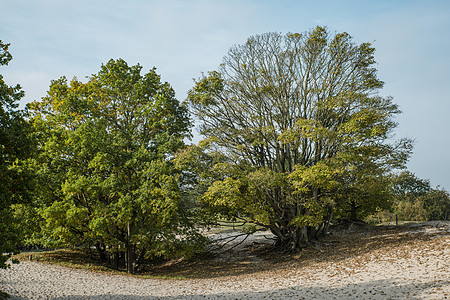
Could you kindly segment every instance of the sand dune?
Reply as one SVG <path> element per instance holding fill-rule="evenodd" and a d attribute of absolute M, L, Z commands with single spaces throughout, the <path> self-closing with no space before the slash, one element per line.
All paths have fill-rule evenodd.
<path fill-rule="evenodd" d="M 345 252 L 341 248 L 333 253 L 333 249 L 318 250 L 317 258 L 310 260 L 307 265 L 303 265 L 299 257 L 299 263 L 288 263 L 279 268 L 268 269 L 236 275 L 214 276 L 216 277 L 181 280 L 145 279 L 127 276 L 113 275 L 68 268 L 31 261 L 25 261 L 7 270 L 0 270 L 0 290 L 9 293 L 13 299 L 450 299 L 450 222 L 435 222 L 406 227 L 401 230 L 383 230 L 371 235 L 364 232 L 356 231 L 351 235 L 354 242 L 361 241 L 358 249 Z M 329 238 L 338 240 L 342 238 L 338 235 Z M 349 243 L 347 247 L 355 248 L 354 244 Z M 394 240 L 399 242 L 390 243 Z"/>

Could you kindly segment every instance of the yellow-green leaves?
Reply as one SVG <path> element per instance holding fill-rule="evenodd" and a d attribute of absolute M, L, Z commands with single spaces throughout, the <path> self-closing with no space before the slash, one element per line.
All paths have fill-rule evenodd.
<path fill-rule="evenodd" d="M 47 96 L 40 102 L 34 103 L 31 107 L 35 126 L 41 130 L 39 167 L 52 184 L 45 185 L 39 194 L 49 206 L 43 217 L 53 225 L 48 227 L 52 238 L 61 237 L 60 243 L 76 240 L 80 243 L 97 244 L 110 251 L 118 248 L 136 251 L 145 254 L 150 253 L 158 238 L 166 240 L 164 244 L 175 243 L 180 239 L 179 231 L 189 229 L 195 232 L 188 216 L 190 211 L 183 211 L 179 179 L 180 171 L 175 169 L 172 161 L 175 153 L 184 146 L 183 139 L 188 136 L 190 123 L 187 108 L 176 99 L 174 91 L 168 83 L 163 83 L 154 69 L 141 76 L 141 65 L 130 66 L 122 59 L 112 60 L 101 66 L 101 70 L 83 83 L 75 79 L 68 83 L 64 77 L 52 82 Z"/>
<path fill-rule="evenodd" d="M 206 106 L 211 105 L 215 103 L 214 96 L 222 91 L 224 84 L 222 77 L 219 72 L 209 72 L 208 77 L 203 77 L 200 81 L 196 82 L 195 87 L 189 91 L 188 99 L 195 105 L 201 105 Z"/>
<path fill-rule="evenodd" d="M 20 236 L 20 226 L 15 224 L 17 220 L 13 215 L 12 205 L 27 202 L 31 185 L 32 174 L 27 165 L 27 160 L 32 156 L 34 149 L 31 126 L 26 118 L 26 110 L 18 109 L 20 99 L 25 95 L 19 84 L 10 87 L 6 82 L 1 72 L 0 76 L 0 242 L 0 268 L 4 268 L 8 266 L 7 260 L 15 250 L 18 244 L 21 243 Z M 0 39 L 0 67 L 6 66 L 12 60 L 12 56 L 8 49 L 10 44 L 3 43 Z"/>
<path fill-rule="evenodd" d="M 233 210 L 237 210 L 241 207 L 240 204 L 245 201 L 244 196 L 241 191 L 242 185 L 242 181 L 230 178 L 227 178 L 221 181 L 215 181 L 209 188 L 203 199 L 208 202 L 215 206 L 222 206 L 230 208 Z"/>
<path fill-rule="evenodd" d="M 295 166 L 295 170 L 289 175 L 289 178 L 292 182 L 294 189 L 296 193 L 305 193 L 313 191 L 315 189 L 330 190 L 339 184 L 336 180 L 340 170 L 325 161 L 322 161 L 313 166 L 309 167 L 298 165 Z"/>
<path fill-rule="evenodd" d="M 315 142 L 325 140 L 331 141 L 337 138 L 336 132 L 325 127 L 321 125 L 321 121 L 310 119 L 299 119 L 294 125 L 293 127 L 288 129 L 281 134 L 278 138 L 278 140 L 284 143 L 295 143 L 303 139 L 307 139 Z"/>
<path fill-rule="evenodd" d="M 297 248 L 299 239 L 306 242 L 309 231 L 305 233 L 305 226 L 311 226 L 320 231 L 324 229 L 332 214 L 333 207 L 350 203 L 349 197 L 359 197 L 370 204 L 376 192 L 362 193 L 370 184 L 379 188 L 378 181 L 372 179 L 378 176 L 382 177 L 388 169 L 404 166 L 410 150 L 407 140 L 399 144 L 392 144 L 389 138 L 397 125 L 392 118 L 400 112 L 391 99 L 376 96 L 383 84 L 376 76 L 374 49 L 370 43 L 357 44 L 347 32 L 331 34 L 326 27 L 317 26 L 313 30 L 300 34 L 267 33 L 250 37 L 245 44 L 232 47 L 224 58 L 218 70 L 201 79 L 190 92 L 189 99 L 193 111 L 201 124 L 201 133 L 208 138 L 214 138 L 205 153 L 222 153 L 223 159 L 220 164 L 209 163 L 209 179 L 202 182 L 214 183 L 206 194 L 210 203 L 219 203 L 245 214 L 254 220 L 257 214 L 264 215 L 269 228 L 276 234 L 281 243 L 290 243 L 290 247 Z M 363 210 L 374 210 L 374 205 L 363 206 L 359 203 L 352 208 Z M 381 196 L 384 189 L 378 189 Z"/>

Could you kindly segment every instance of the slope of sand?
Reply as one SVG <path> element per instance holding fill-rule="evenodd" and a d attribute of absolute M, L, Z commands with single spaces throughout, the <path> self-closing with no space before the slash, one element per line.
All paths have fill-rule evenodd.
<path fill-rule="evenodd" d="M 221 265 L 213 261 L 202 267 L 204 272 L 210 272 L 211 276 L 200 276 L 185 280 L 145 279 L 127 276 L 110 275 L 40 263 L 25 261 L 7 270 L 0 270 L 0 290 L 9 293 L 13 299 L 450 299 L 450 222 L 434 222 L 410 226 L 382 227 L 375 229 L 347 228 L 327 237 L 315 246 L 289 259 L 274 259 L 277 253 L 245 259 L 229 253 L 221 257 Z M 226 271 L 215 270 L 224 264 L 229 267 Z M 232 265 L 239 265 L 239 272 L 233 273 Z"/>

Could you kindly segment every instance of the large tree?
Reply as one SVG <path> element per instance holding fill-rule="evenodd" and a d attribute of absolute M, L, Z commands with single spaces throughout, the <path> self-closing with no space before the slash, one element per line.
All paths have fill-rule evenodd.
<path fill-rule="evenodd" d="M 26 113 L 22 110 L 18 109 L 18 103 L 25 94 L 19 85 L 10 86 L 4 82 L 3 75 L 0 74 L 0 268 L 5 268 L 9 255 L 2 255 L 13 252 L 18 244 L 20 235 L 14 226 L 15 222 L 12 211 L 12 205 L 26 202 L 30 187 L 29 174 L 26 167 L 25 161 L 32 151 L 30 135 L 30 127 L 24 117 Z M 12 56 L 8 50 L 9 45 L 0 41 L 0 66 L 6 66 L 11 61 Z"/>
<path fill-rule="evenodd" d="M 392 118 L 400 111 L 390 98 L 379 97 L 378 92 L 384 84 L 376 76 L 374 49 L 370 43 L 355 44 L 349 34 L 343 33 L 332 35 L 324 27 L 318 27 L 311 31 L 301 34 L 287 34 L 269 33 L 250 37 L 246 43 L 231 48 L 217 71 L 210 72 L 197 81 L 188 96 L 192 110 L 201 123 L 201 133 L 208 139 L 206 154 L 223 157 L 210 166 L 209 180 L 215 179 L 202 198 L 215 207 L 220 207 L 235 215 L 240 215 L 272 231 L 278 239 L 278 244 L 285 249 L 293 250 L 303 246 L 327 228 L 333 209 L 338 203 L 349 202 L 349 197 L 361 197 L 361 201 L 372 201 L 371 206 L 360 203 L 356 207 L 377 207 L 373 197 L 375 190 L 363 195 L 364 181 L 380 185 L 374 178 L 384 175 L 390 168 L 403 167 L 411 149 L 410 141 L 404 139 L 390 145 L 389 138 L 396 125 Z"/>
<path fill-rule="evenodd" d="M 86 243 L 95 246 L 103 260 L 109 253 L 113 267 L 117 267 L 125 249 L 127 270 L 134 273 L 136 266 L 146 258 L 176 252 L 184 244 L 193 244 L 199 236 L 195 234 L 181 200 L 178 182 L 178 173 L 171 162 L 176 151 L 184 145 L 183 140 L 189 133 L 190 122 L 187 109 L 175 98 L 174 91 L 168 83 L 163 83 L 154 69 L 141 76 L 141 65 L 129 66 L 123 59 L 111 60 L 85 84 L 74 78 L 70 83 L 64 77 L 52 82 L 47 96 L 32 105 L 34 110 L 34 124 L 42 133 L 41 155 L 42 203 L 48 203 L 43 215 L 51 235 L 63 243 Z"/>

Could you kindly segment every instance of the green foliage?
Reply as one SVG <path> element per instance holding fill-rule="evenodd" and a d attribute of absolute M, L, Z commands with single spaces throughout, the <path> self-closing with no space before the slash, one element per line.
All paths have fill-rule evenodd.
<path fill-rule="evenodd" d="M 428 220 L 450 220 L 450 196 L 449 192 L 443 189 L 437 188 L 432 190 L 422 197 Z"/>
<path fill-rule="evenodd" d="M 168 83 L 162 83 L 154 68 L 147 74 L 141 75 L 141 66 L 128 66 L 124 60 L 111 60 L 85 84 L 74 78 L 70 83 L 63 77 L 52 82 L 47 96 L 43 100 L 32 104 L 34 125 L 41 135 L 39 174 L 42 181 L 42 190 L 39 196 L 42 204 L 41 215 L 45 221 L 44 231 L 51 242 L 63 245 L 95 245 L 100 252 L 116 253 L 120 249 L 126 249 L 128 258 L 128 270 L 133 273 L 134 265 L 146 258 L 157 256 L 169 256 L 180 250 L 196 244 L 199 236 L 194 229 L 189 212 L 182 209 L 184 204 L 178 184 L 180 174 L 172 162 L 175 153 L 184 146 L 183 138 L 188 137 L 190 124 L 187 109 L 175 99 L 174 91 Z"/>
<path fill-rule="evenodd" d="M 10 255 L 4 255 L 4 253 L 12 253 L 21 241 L 20 229 L 16 226 L 17 220 L 13 214 L 12 206 L 16 204 L 28 202 L 29 193 L 31 186 L 30 184 L 31 172 L 26 160 L 31 154 L 32 150 L 31 128 L 25 119 L 26 111 L 18 109 L 18 101 L 25 95 L 20 86 L 21 85 L 9 86 L 4 82 L 3 75 L 0 74 L 0 268 L 5 268 L 8 266 L 6 262 Z M 8 50 L 10 44 L 5 44 L 0 40 L 0 66 L 6 66 L 11 61 L 12 57 Z"/>
<path fill-rule="evenodd" d="M 412 173 L 408 171 L 405 171 L 398 174 L 392 175 L 392 188 L 395 194 L 400 197 L 413 197 L 415 198 L 427 194 L 431 189 L 431 185 L 429 180 L 421 179 L 417 177 Z"/>
<path fill-rule="evenodd" d="M 398 216 L 399 220 L 418 221 L 426 221 L 427 219 L 427 213 L 424 207 L 423 202 L 421 198 L 417 198 L 411 201 L 404 201 L 398 202 L 395 208 L 396 214 Z"/>
<path fill-rule="evenodd" d="M 450 217 L 450 196 L 447 191 L 439 188 L 432 188 L 429 180 L 425 180 L 418 178 L 412 173 L 406 171 L 392 176 L 392 187 L 395 197 L 394 208 L 394 212 L 400 220 L 409 221 L 420 221 L 443 220 L 448 220 Z"/>
<path fill-rule="evenodd" d="M 377 92 L 384 84 L 376 76 L 374 49 L 368 42 L 357 46 L 346 32 L 331 37 L 326 28 L 318 27 L 310 32 L 284 35 L 271 33 L 250 37 L 246 44 L 232 47 L 219 69 L 198 80 L 188 96 L 192 110 L 201 122 L 201 132 L 209 141 L 199 157 L 210 156 L 208 171 L 198 172 L 198 181 L 210 184 L 202 199 L 210 205 L 220 208 L 222 212 L 227 209 L 230 215 L 244 214 L 258 224 L 272 230 L 281 245 L 292 250 L 300 247 L 326 228 L 334 206 L 344 218 L 351 210 L 351 217 L 359 218 L 388 205 L 390 198 L 384 185 L 386 173 L 395 168 L 402 168 L 411 152 L 411 141 L 404 139 L 390 145 L 389 140 L 397 124 L 392 120 L 400 111 L 390 98 L 378 97 Z M 219 153 L 223 155 L 220 161 L 213 160 Z"/>

